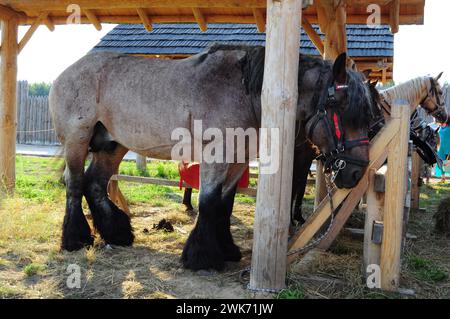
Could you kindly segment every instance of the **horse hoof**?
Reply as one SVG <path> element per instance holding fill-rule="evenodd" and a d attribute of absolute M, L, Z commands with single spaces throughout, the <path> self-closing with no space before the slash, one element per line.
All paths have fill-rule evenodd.
<path fill-rule="evenodd" d="M 225 265 L 225 261 L 222 253 L 216 244 L 210 241 L 204 240 L 199 240 L 198 236 L 196 235 L 195 230 L 189 237 L 187 242 L 183 250 L 181 259 L 184 267 L 190 269 L 194 271 L 203 270 L 209 270 L 211 269 L 219 271 L 223 269 Z"/>
<path fill-rule="evenodd" d="M 107 244 L 119 246 L 131 246 L 134 241 L 134 236 L 129 216 L 119 209 L 116 206 L 114 210 L 105 222 L 102 223 L 98 229 L 102 238 L 105 242 Z"/>
<path fill-rule="evenodd" d="M 228 245 L 224 250 L 224 259 L 225 261 L 234 262 L 238 262 L 242 259 L 242 255 L 238 246 L 234 244 L 230 244 L 232 245 Z"/>
<path fill-rule="evenodd" d="M 63 235 L 61 246 L 61 249 L 64 250 L 71 252 L 75 251 L 88 247 L 92 246 L 94 242 L 94 238 L 89 234 L 88 236 L 71 236 Z"/>

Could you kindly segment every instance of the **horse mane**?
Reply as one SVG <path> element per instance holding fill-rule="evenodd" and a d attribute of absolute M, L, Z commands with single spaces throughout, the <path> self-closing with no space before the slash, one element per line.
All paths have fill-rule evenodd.
<path fill-rule="evenodd" d="M 246 52 L 245 57 L 241 59 L 240 64 L 243 76 L 243 83 L 248 94 L 258 97 L 261 95 L 264 75 L 265 47 L 261 46 L 232 45 L 216 43 L 207 48 L 207 53 L 211 54 L 217 51 L 222 50 L 228 51 L 233 50 L 240 50 Z M 373 103 L 369 90 L 365 84 L 360 73 L 347 69 L 349 90 L 348 89 L 349 107 L 343 112 L 340 113 L 345 124 L 357 129 L 367 127 L 371 119 L 371 111 L 366 107 L 367 103 Z M 303 83 L 305 73 L 312 69 L 317 68 L 321 72 L 332 74 L 333 63 L 324 59 L 300 54 L 299 61 L 298 88 L 300 93 Z M 316 102 L 314 108 L 318 107 Z M 323 85 L 326 85 L 326 80 Z M 316 109 L 310 111 L 316 111 Z"/>
<path fill-rule="evenodd" d="M 380 93 L 389 104 L 392 104 L 395 99 L 403 99 L 407 101 L 412 105 L 416 103 L 419 104 L 423 97 L 424 91 L 426 94 L 427 88 L 427 81 L 429 81 L 428 77 L 422 76 L 424 77 L 418 77 L 401 84 L 395 86 L 381 91 Z"/>

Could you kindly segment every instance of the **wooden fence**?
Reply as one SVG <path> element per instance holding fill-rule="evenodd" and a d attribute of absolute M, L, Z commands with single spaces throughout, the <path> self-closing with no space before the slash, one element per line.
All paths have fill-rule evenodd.
<path fill-rule="evenodd" d="M 56 136 L 51 119 L 49 109 L 48 96 L 29 96 L 28 89 L 28 83 L 25 81 L 20 81 L 17 85 L 17 134 L 17 143 L 22 144 L 45 145 L 59 145 L 59 142 Z"/>

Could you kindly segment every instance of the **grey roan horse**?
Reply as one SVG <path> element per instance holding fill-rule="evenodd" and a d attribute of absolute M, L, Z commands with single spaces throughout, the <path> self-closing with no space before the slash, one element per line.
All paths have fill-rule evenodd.
<path fill-rule="evenodd" d="M 64 148 L 67 196 L 61 248 L 71 251 L 93 244 L 93 237 L 82 210 L 82 195 L 86 198 L 97 230 L 106 243 L 117 245 L 131 245 L 134 239 L 129 217 L 110 201 L 107 194 L 107 185 L 111 175 L 115 174 L 122 159 L 128 149 L 153 158 L 170 159 L 172 147 L 178 142 L 171 139 L 171 134 L 176 127 L 192 130 L 193 120 L 202 120 L 203 130 L 216 127 L 224 133 L 226 128 L 260 128 L 262 86 L 264 59 L 264 47 L 238 47 L 215 45 L 203 53 L 178 61 L 140 58 L 110 53 L 95 53 L 87 55 L 70 67 L 55 81 L 50 96 L 50 107 L 57 134 Z M 347 166 L 337 174 L 336 183 L 338 187 L 354 187 L 361 177 L 368 163 L 368 131 L 370 95 L 361 74 L 346 68 L 346 57 L 344 53 L 333 63 L 301 55 L 298 81 L 299 97 L 297 117 L 299 133 L 307 136 L 327 157 L 332 170 L 342 157 L 347 159 Z M 230 222 L 237 182 L 251 159 L 247 157 L 247 163 L 201 163 L 199 214 L 195 227 L 189 237 L 182 254 L 183 266 L 192 269 L 222 269 L 226 261 L 238 261 L 242 257 L 239 248 L 234 244 L 230 229 Z M 83 166 L 90 149 L 94 158 L 86 172 Z M 210 141 L 202 141 L 204 147 Z"/>

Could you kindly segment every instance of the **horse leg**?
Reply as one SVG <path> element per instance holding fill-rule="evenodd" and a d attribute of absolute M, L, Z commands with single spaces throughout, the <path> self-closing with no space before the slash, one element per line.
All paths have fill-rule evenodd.
<path fill-rule="evenodd" d="M 228 164 L 210 164 L 202 163 L 200 171 L 201 184 L 199 198 L 199 212 L 195 227 L 190 234 L 183 250 L 181 261 L 182 260 L 184 267 L 194 270 L 207 269 L 214 269 L 219 270 L 223 269 L 225 260 L 223 252 L 218 242 L 217 233 L 218 224 L 220 221 L 220 217 L 223 213 L 222 198 L 222 191 L 227 175 Z"/>
<path fill-rule="evenodd" d="M 87 154 L 87 144 L 73 144 L 67 143 L 65 147 L 66 175 L 65 173 L 66 183 L 66 207 L 63 225 L 62 234 L 61 249 L 69 251 L 74 251 L 93 244 L 93 239 L 89 225 L 83 213 L 82 206 L 82 201 L 84 182 L 84 165 Z M 76 146 L 74 149 L 72 145 Z"/>
<path fill-rule="evenodd" d="M 87 200 L 91 213 L 93 217 L 94 225 L 106 243 L 115 245 L 128 246 L 133 243 L 134 237 L 129 216 L 120 209 L 109 199 L 107 191 L 108 183 L 112 175 L 116 173 L 121 162 L 128 149 L 117 143 L 114 149 L 102 150 L 93 153 L 93 159 L 88 169 L 85 174 L 85 183 L 84 194 Z"/>
<path fill-rule="evenodd" d="M 224 260 L 227 261 L 237 262 L 241 260 L 242 255 L 238 246 L 234 242 L 230 228 L 231 224 L 230 221 L 233 209 L 235 196 L 237 189 L 237 185 L 242 175 L 247 168 L 249 164 L 231 164 L 228 170 L 227 179 L 223 187 L 222 202 L 222 211 L 219 217 L 219 221 L 217 224 L 217 239 L 224 255 Z"/>
<path fill-rule="evenodd" d="M 304 224 L 305 220 L 302 214 L 302 204 L 306 188 L 309 171 L 313 160 L 315 156 L 314 150 L 306 145 L 295 151 L 294 160 L 294 169 L 293 180 L 292 199 L 293 211 L 291 219 L 292 222 L 295 221 L 299 222 L 300 224 Z"/>
<path fill-rule="evenodd" d="M 183 199 L 182 205 L 183 204 L 186 208 L 186 212 L 190 212 L 194 211 L 194 209 L 192 205 L 192 188 L 185 188 Z"/>

